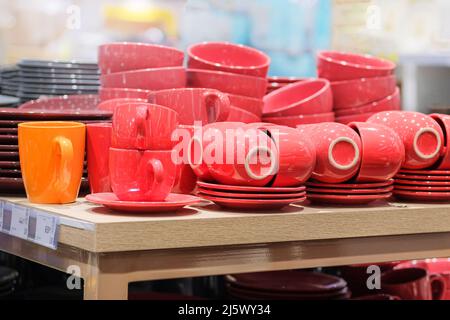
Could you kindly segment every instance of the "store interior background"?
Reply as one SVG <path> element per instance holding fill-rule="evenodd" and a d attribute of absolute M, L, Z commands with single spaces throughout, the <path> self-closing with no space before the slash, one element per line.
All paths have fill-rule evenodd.
<path fill-rule="evenodd" d="M 450 28 L 448 21 L 450 11 L 450 1 L 444 0 L 120 0 L 0 0 L 0 65 L 12 64 L 23 58 L 93 61 L 97 60 L 97 46 L 103 43 L 121 41 L 132 41 L 165 44 L 184 49 L 191 43 L 219 40 L 240 43 L 258 48 L 270 55 L 272 59 L 270 76 L 315 76 L 315 52 L 321 49 L 331 49 L 372 54 L 394 60 L 399 64 L 398 77 L 401 81 L 403 109 L 427 112 L 432 108 L 450 106 Z M 45 285 L 64 282 L 63 276 L 56 281 L 54 276 L 35 266 L 24 268 L 30 274 L 23 274 L 23 281 Z M 195 293 L 196 285 L 205 288 L 205 284 L 217 281 L 214 277 L 196 281 L 188 280 L 161 285 L 166 289 L 173 285 L 185 293 Z M 14 264 L 26 264 L 15 258 Z"/>

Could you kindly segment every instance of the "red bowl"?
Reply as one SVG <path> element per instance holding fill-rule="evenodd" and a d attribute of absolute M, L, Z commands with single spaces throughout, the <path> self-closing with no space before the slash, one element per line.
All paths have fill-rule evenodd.
<path fill-rule="evenodd" d="M 396 77 L 393 75 L 384 77 L 366 78 L 351 80 L 332 82 L 331 87 L 333 94 L 334 111 L 362 106 L 372 102 L 377 101 L 394 93 L 396 89 Z"/>
<path fill-rule="evenodd" d="M 393 94 L 386 97 L 381 100 L 374 102 L 358 107 L 347 109 L 343 109 L 335 112 L 337 117 L 351 116 L 352 115 L 367 113 L 374 113 L 383 111 L 400 110 L 401 106 L 400 91 L 398 86 Z"/>
<path fill-rule="evenodd" d="M 291 84 L 269 94 L 264 97 L 264 107 L 263 112 L 266 117 L 278 117 L 302 115 L 332 112 L 333 108 L 331 87 L 329 81 L 322 79 L 315 79 Z"/>
<path fill-rule="evenodd" d="M 102 110 L 114 112 L 116 107 L 119 105 L 137 102 L 147 103 L 147 99 L 133 98 L 118 98 L 116 99 L 112 99 L 101 102 L 97 107 L 100 110 Z"/>
<path fill-rule="evenodd" d="M 335 122 L 335 116 L 333 112 L 329 113 L 324 113 L 307 115 L 303 115 L 284 117 L 264 117 L 262 121 L 282 125 L 292 127 L 296 127 L 300 125 L 319 123 L 326 122 Z"/>
<path fill-rule="evenodd" d="M 265 95 L 266 91 L 267 82 L 265 78 L 237 74 L 225 72 L 208 70 L 194 69 L 187 69 L 187 81 L 188 87 L 201 88 L 209 88 L 216 89 L 225 93 L 257 98 L 261 98 Z"/>
<path fill-rule="evenodd" d="M 264 106 L 263 100 L 259 99 L 256 99 L 238 95 L 234 95 L 230 94 L 228 95 L 230 102 L 230 104 L 235 107 L 246 110 L 254 114 L 258 117 L 261 118 L 263 106 Z"/>
<path fill-rule="evenodd" d="M 101 87 L 100 89 L 99 87 L 99 95 L 100 101 L 110 100 L 111 99 L 126 98 L 130 98 L 147 99 L 148 95 L 153 91 L 149 90 L 140 89 L 118 88 L 105 88 Z"/>
<path fill-rule="evenodd" d="M 344 124 L 348 124 L 352 122 L 364 122 L 368 119 L 373 115 L 376 113 L 372 112 L 370 113 L 366 113 L 353 115 L 340 117 L 336 117 L 336 120 L 334 121 Z"/>
<path fill-rule="evenodd" d="M 321 78 L 325 78 L 331 81 L 351 80 L 352 79 L 378 77 L 388 76 L 393 74 L 396 66 L 393 62 L 368 55 L 357 54 L 334 51 L 322 51 L 318 53 L 317 67 L 318 69 L 318 76 Z"/>
<path fill-rule="evenodd" d="M 110 43 L 99 46 L 98 55 L 98 62 L 99 68 L 102 74 L 106 74 L 125 71 L 151 68 L 174 67 L 183 65 L 184 56 L 184 52 L 174 48 L 160 45 L 140 43 L 128 43 Z"/>
<path fill-rule="evenodd" d="M 155 68 L 113 73 L 101 76 L 100 80 L 103 87 L 110 88 L 129 88 L 151 90 L 161 90 L 173 88 L 181 88 L 186 86 L 186 75 L 185 68 L 181 67 L 168 67 L 166 68 Z"/>
<path fill-rule="evenodd" d="M 301 81 L 310 80 L 311 78 L 293 77 L 287 77 L 273 76 L 267 78 L 269 83 L 285 83 L 287 84 Z"/>
<path fill-rule="evenodd" d="M 250 112 L 240 108 L 236 107 L 230 107 L 230 109 L 228 117 L 227 122 L 236 122 L 251 123 L 260 122 L 261 118 Z"/>
<path fill-rule="evenodd" d="M 195 44 L 189 47 L 187 50 L 189 58 L 188 63 L 188 67 L 194 69 L 205 69 L 229 72 L 254 76 L 259 77 L 266 77 L 270 63 L 270 58 L 264 53 L 253 48 L 238 44 L 234 44 L 226 42 L 202 42 L 204 43 Z"/>

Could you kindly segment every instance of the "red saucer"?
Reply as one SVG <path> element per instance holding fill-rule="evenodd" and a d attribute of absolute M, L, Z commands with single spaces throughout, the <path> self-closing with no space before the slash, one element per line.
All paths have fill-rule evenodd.
<path fill-rule="evenodd" d="M 307 192 L 315 193 L 332 194 L 337 194 L 358 195 L 370 195 L 391 192 L 394 188 L 394 186 L 389 186 L 385 188 L 362 189 L 335 189 L 317 188 L 307 187 Z"/>
<path fill-rule="evenodd" d="M 403 185 L 423 186 L 437 186 L 444 187 L 449 186 L 450 188 L 450 181 L 426 181 L 412 180 L 400 179 L 396 179 L 395 182 L 396 184 Z"/>
<path fill-rule="evenodd" d="M 270 210 L 279 209 L 284 207 L 293 203 L 298 203 L 302 202 L 306 200 L 305 196 L 297 198 L 283 199 L 251 199 L 215 197 L 207 195 L 202 195 L 203 198 L 211 201 L 222 207 L 235 209 L 258 210 Z"/>
<path fill-rule="evenodd" d="M 142 213 L 161 212 L 174 211 L 182 208 L 187 205 L 192 205 L 201 202 L 201 198 L 189 195 L 181 194 L 170 194 L 165 201 L 155 202 L 146 202 L 120 201 L 114 193 L 97 193 L 88 195 L 84 198 L 88 201 L 96 204 L 100 204 L 113 210 L 127 212 L 137 212 Z"/>
<path fill-rule="evenodd" d="M 446 187 L 432 186 L 424 186 L 404 185 L 396 184 L 395 186 L 395 190 L 413 191 L 430 192 L 450 192 L 450 186 Z"/>
<path fill-rule="evenodd" d="M 362 189 L 383 188 L 392 185 L 394 182 L 393 178 L 385 182 L 375 183 L 351 183 L 333 184 L 329 184 L 320 182 L 312 181 L 308 181 L 306 184 L 307 187 L 329 188 L 346 189 Z"/>
<path fill-rule="evenodd" d="M 305 190 L 305 186 L 295 187 L 261 187 L 239 186 L 226 185 L 220 184 L 210 183 L 199 181 L 197 181 L 198 186 L 208 189 L 219 190 L 232 191 L 250 193 L 294 193 L 301 192 Z"/>
<path fill-rule="evenodd" d="M 212 190 L 199 187 L 198 192 L 204 195 L 214 196 L 227 198 L 231 198 L 264 199 L 281 199 L 294 198 L 298 198 L 306 196 L 306 191 L 295 193 L 243 193 L 227 192 Z"/>
<path fill-rule="evenodd" d="M 415 175 L 427 175 L 431 176 L 436 175 L 445 175 L 450 176 L 450 170 L 424 170 L 426 169 L 420 170 L 413 170 L 403 169 L 399 171 L 400 174 Z"/>
<path fill-rule="evenodd" d="M 340 195 L 322 194 L 308 193 L 307 196 L 308 200 L 318 203 L 334 204 L 353 205 L 360 205 L 367 204 L 373 202 L 377 200 L 387 199 L 391 197 L 393 193 L 388 193 L 372 195 Z"/>
<path fill-rule="evenodd" d="M 394 196 L 401 199 L 420 201 L 425 201 L 423 202 L 432 201 L 450 201 L 450 192 L 428 192 L 412 191 L 398 190 L 394 190 Z"/>
<path fill-rule="evenodd" d="M 443 175 L 418 175 L 400 174 L 400 173 L 395 176 L 396 179 L 407 179 L 412 180 L 439 181 L 450 181 L 450 175 L 447 176 Z"/>

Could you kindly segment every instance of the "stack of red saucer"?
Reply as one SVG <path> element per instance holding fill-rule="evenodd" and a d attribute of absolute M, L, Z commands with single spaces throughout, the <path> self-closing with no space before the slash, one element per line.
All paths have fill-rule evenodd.
<path fill-rule="evenodd" d="M 281 271 L 230 275 L 226 276 L 226 286 L 228 294 L 231 298 L 246 300 L 344 300 L 350 298 L 351 293 L 347 287 L 347 283 L 341 278 L 317 272 L 303 271 L 291 270 L 293 271 Z"/>

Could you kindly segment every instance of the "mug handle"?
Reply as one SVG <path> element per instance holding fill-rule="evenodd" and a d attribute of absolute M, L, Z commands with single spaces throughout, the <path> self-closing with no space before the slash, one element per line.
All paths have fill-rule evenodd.
<path fill-rule="evenodd" d="M 65 137 L 61 136 L 56 136 L 53 141 L 55 148 L 57 149 L 56 154 L 60 156 L 60 160 L 59 167 L 56 168 L 56 183 L 58 190 L 66 190 L 69 186 L 71 179 L 72 172 L 70 168 L 71 166 L 74 154 L 73 149 L 73 145 L 71 141 Z"/>
<path fill-rule="evenodd" d="M 438 274 L 431 274 L 430 277 L 430 283 L 432 294 L 432 299 L 435 300 L 443 300 L 444 297 L 447 289 L 446 282 L 442 275 Z"/>
<path fill-rule="evenodd" d="M 204 93 L 204 99 L 208 121 L 208 123 L 227 121 L 230 110 L 230 101 L 227 94 L 220 92 L 208 91 Z"/>
<path fill-rule="evenodd" d="M 149 108 L 139 108 L 138 106 L 136 116 L 136 144 L 137 148 L 142 150 L 147 149 L 146 142 L 146 138 L 147 136 L 151 136 L 151 132 L 147 132 L 147 123 L 149 114 L 148 109 Z"/>
<path fill-rule="evenodd" d="M 150 159 L 147 163 L 147 172 L 148 170 L 150 176 L 151 186 L 149 189 L 149 193 L 151 193 L 163 182 L 164 178 L 164 170 L 163 165 L 160 160 L 156 159 Z"/>

